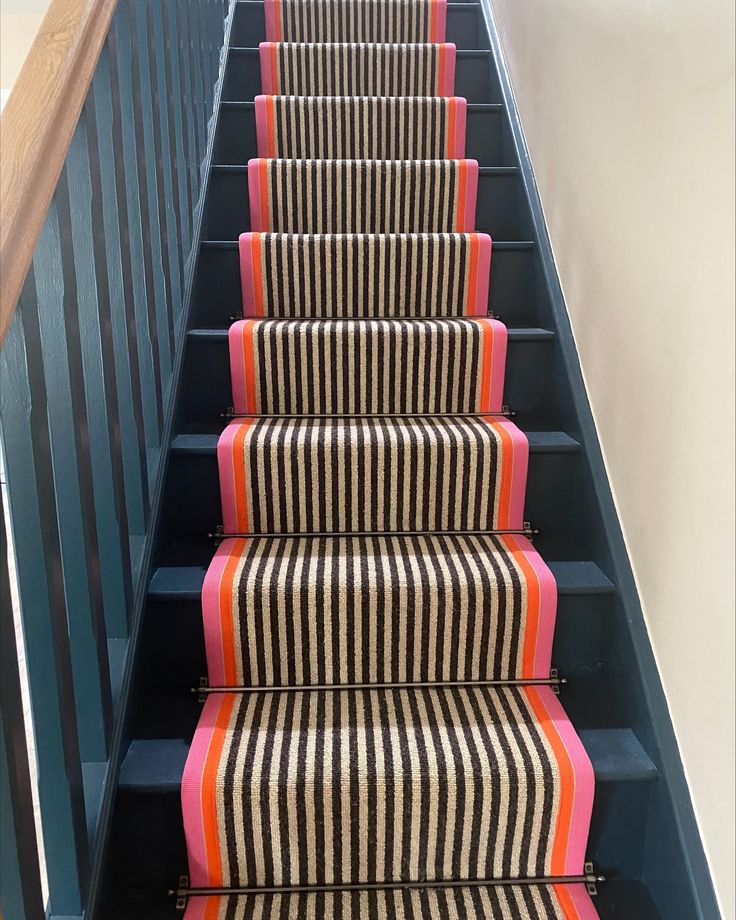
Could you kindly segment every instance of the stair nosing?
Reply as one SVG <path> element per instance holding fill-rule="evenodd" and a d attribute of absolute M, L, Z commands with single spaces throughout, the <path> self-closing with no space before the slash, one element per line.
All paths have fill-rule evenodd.
<path fill-rule="evenodd" d="M 467 111 L 505 111 L 506 107 L 503 103 L 486 103 L 468 102 L 466 106 Z M 255 108 L 255 100 L 227 100 L 223 99 L 220 103 L 220 108 L 231 108 L 240 107 Z M 348 96 L 350 97 L 332 97 L 335 98 L 366 98 L 362 97 Z M 414 98 L 428 98 L 426 97 L 411 97 Z M 377 99 L 383 97 L 373 97 Z"/>
<path fill-rule="evenodd" d="M 537 454 L 551 453 L 576 454 L 580 452 L 581 448 L 580 442 L 573 438 L 565 432 L 557 430 L 546 430 L 544 431 L 523 431 L 529 442 L 530 453 Z M 220 434 L 211 432 L 189 432 L 175 435 L 170 444 L 171 452 L 180 454 L 205 455 L 216 455 L 217 442 Z M 546 442 L 540 439 L 542 435 L 557 437 L 557 442 L 553 439 Z M 447 413 L 428 417 L 448 418 L 453 416 Z"/>
<path fill-rule="evenodd" d="M 378 45 L 390 46 L 398 44 L 417 44 L 421 45 L 428 44 L 454 44 L 451 42 L 362 42 L 358 43 L 354 42 L 312 42 L 308 43 L 279 41 L 275 44 L 333 44 L 348 45 L 355 44 Z M 464 57 L 468 58 L 477 57 L 487 57 L 492 59 L 492 52 L 490 49 L 470 48 L 465 48 L 461 49 L 456 47 L 456 57 Z M 229 53 L 260 55 L 260 50 L 259 46 L 244 45 L 232 45 L 227 49 Z M 268 43 L 267 38 L 262 41 Z"/>
<path fill-rule="evenodd" d="M 133 739 L 124 759 L 121 770 L 118 788 L 123 792 L 139 794 L 152 793 L 172 793 L 180 790 L 182 772 L 189 748 L 188 742 L 180 737 L 159 739 Z M 604 728 L 579 730 L 579 735 L 593 764 L 597 784 L 616 783 L 652 783 L 658 779 L 658 771 L 630 727 L 608 729 Z M 159 753 L 169 754 L 163 769 L 151 754 L 152 745 L 169 748 L 170 752 L 163 750 Z M 610 755 L 605 760 L 600 754 L 596 760 L 596 747 L 606 748 L 606 741 L 614 743 L 614 756 L 612 761 Z"/>
<path fill-rule="evenodd" d="M 393 320 L 397 322 L 414 321 L 429 321 L 486 318 L 494 317 L 448 316 L 437 316 L 433 317 L 282 317 L 247 317 L 252 319 L 267 320 L 273 320 L 285 322 L 311 322 L 315 320 L 328 321 L 351 321 L 356 320 L 389 322 Z M 535 327 L 506 327 L 509 343 L 530 342 L 552 342 L 555 338 L 555 333 L 551 330 Z M 228 341 L 229 327 L 198 327 L 187 330 L 187 337 L 193 341 L 212 343 L 224 343 Z"/>
<path fill-rule="evenodd" d="M 520 176 L 520 168 L 516 166 L 506 166 L 479 166 L 478 169 L 479 176 Z M 230 173 L 248 173 L 248 164 L 243 164 L 213 163 L 210 168 L 211 172 Z"/>
<path fill-rule="evenodd" d="M 496 241 L 494 240 L 492 245 L 494 253 L 502 252 L 533 251 L 536 247 L 536 242 L 532 240 L 506 240 Z M 220 240 L 214 239 L 208 240 L 200 240 L 200 248 L 207 250 L 237 250 L 239 246 L 238 240 Z"/>
<path fill-rule="evenodd" d="M 614 595 L 616 590 L 615 586 L 595 563 L 589 560 L 557 561 L 544 559 L 556 579 L 558 596 L 583 596 Z M 157 600 L 199 600 L 207 568 L 196 565 L 183 565 L 181 566 L 160 566 L 154 571 L 149 583 L 148 595 Z M 183 572 L 188 570 L 191 574 L 189 584 L 184 590 L 168 589 L 157 589 L 155 583 L 159 572 Z M 588 566 L 596 570 L 587 583 L 581 580 L 566 580 L 559 578 L 560 566 Z M 158 577 L 165 580 L 165 574 Z"/>

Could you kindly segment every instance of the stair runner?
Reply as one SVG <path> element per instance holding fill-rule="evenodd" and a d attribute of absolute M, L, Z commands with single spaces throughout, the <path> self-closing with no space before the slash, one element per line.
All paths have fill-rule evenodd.
<path fill-rule="evenodd" d="M 262 89 L 256 103 L 259 158 L 249 164 L 251 228 L 240 240 L 244 317 L 229 333 L 234 417 L 217 445 L 225 535 L 205 578 L 202 598 L 210 688 L 183 774 L 182 801 L 192 887 L 218 891 L 189 898 L 186 920 L 260 918 L 588 920 L 597 916 L 584 884 L 563 879 L 582 875 L 594 791 L 591 763 L 551 687 L 530 681 L 549 679 L 556 604 L 555 579 L 522 531 L 528 450 L 526 436 L 501 412 L 507 329 L 488 314 L 491 238 L 474 232 L 478 163 L 464 159 L 466 101 L 453 96 L 455 47 L 444 42 L 445 0 L 265 0 L 268 42 L 261 45 Z"/>

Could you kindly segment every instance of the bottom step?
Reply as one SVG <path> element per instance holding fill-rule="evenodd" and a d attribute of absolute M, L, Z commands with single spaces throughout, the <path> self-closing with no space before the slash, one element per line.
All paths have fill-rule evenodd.
<path fill-rule="evenodd" d="M 413 889 L 353 891 L 192 897 L 189 901 L 183 920 L 290 920 L 295 917 L 301 920 L 597 920 L 598 916 L 583 884 L 566 885 L 472 886 Z"/>

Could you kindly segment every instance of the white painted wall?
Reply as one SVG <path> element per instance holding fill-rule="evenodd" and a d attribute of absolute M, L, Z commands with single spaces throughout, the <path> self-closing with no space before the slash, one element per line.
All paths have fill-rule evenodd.
<path fill-rule="evenodd" d="M 734 662 L 733 523 L 734 493 L 734 0 L 491 0 L 531 155 L 601 441 L 724 917 L 734 919 Z"/>
<path fill-rule="evenodd" d="M 51 0 L 0 0 L 0 109 L 4 106 Z"/>

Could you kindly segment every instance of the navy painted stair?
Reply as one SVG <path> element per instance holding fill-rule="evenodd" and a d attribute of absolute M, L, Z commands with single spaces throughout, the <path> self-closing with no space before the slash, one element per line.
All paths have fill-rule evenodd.
<path fill-rule="evenodd" d="M 577 384 L 560 336 L 506 108 L 480 5 L 472 2 L 448 3 L 447 39 L 458 46 L 456 92 L 469 98 L 467 155 L 480 161 L 477 228 L 494 236 L 489 306 L 510 329 L 505 399 L 531 444 L 526 516 L 540 532 L 534 541 L 558 580 L 559 604 L 553 663 L 568 680 L 561 697 L 594 765 L 597 786 L 588 857 L 610 878 L 601 888 L 595 905 L 603 920 L 651 920 L 695 917 L 691 889 L 679 847 L 669 795 L 658 765 L 658 751 L 640 681 L 620 591 L 611 574 L 614 568 L 572 389 Z M 103 917 L 157 919 L 176 915 L 166 891 L 187 868 L 179 794 L 183 766 L 200 707 L 193 689 L 206 672 L 200 603 L 203 578 L 214 548 L 208 536 L 221 521 L 215 447 L 231 397 L 227 356 L 227 327 L 241 312 L 237 236 L 249 229 L 246 162 L 256 154 L 253 98 L 260 90 L 257 44 L 265 38 L 262 0 L 241 0 L 236 5 L 214 147 L 195 287 L 159 534 L 157 565 L 152 578 L 144 621 L 129 747 L 122 769 L 111 844 Z"/>

